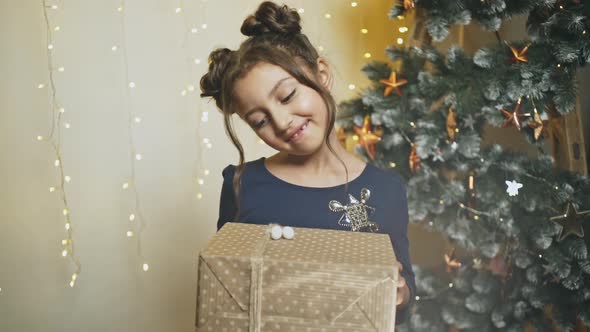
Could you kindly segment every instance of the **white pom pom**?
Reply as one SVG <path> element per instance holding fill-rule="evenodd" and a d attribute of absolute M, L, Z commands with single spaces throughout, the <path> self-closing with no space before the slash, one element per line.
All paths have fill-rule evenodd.
<path fill-rule="evenodd" d="M 272 227 L 271 232 L 271 237 L 273 240 L 277 240 L 281 238 L 283 234 L 283 232 L 281 226 L 277 225 L 276 225 Z"/>
<path fill-rule="evenodd" d="M 288 226 L 284 226 L 282 230 L 282 235 L 285 239 L 289 239 L 289 240 L 294 238 L 295 233 L 293 228 Z"/>

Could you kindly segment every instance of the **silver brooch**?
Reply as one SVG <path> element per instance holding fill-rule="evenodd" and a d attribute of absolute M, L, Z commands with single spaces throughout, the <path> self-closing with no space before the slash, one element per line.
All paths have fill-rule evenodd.
<path fill-rule="evenodd" d="M 339 225 L 347 227 L 351 227 L 351 231 L 361 231 L 366 229 L 371 232 L 377 232 L 379 228 L 379 224 L 369 221 L 367 209 L 370 209 L 373 213 L 376 209 L 365 204 L 370 196 L 370 190 L 362 187 L 361 192 L 361 199 L 360 201 L 350 194 L 349 195 L 349 204 L 345 205 L 335 200 L 330 201 L 329 206 L 330 210 L 334 212 L 339 212 L 344 211 L 344 213 L 341 217 L 338 222 Z"/>

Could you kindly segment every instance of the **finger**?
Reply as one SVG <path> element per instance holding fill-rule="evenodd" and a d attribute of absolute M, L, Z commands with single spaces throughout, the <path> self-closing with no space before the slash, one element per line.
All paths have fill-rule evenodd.
<path fill-rule="evenodd" d="M 403 297 L 398 293 L 396 301 L 396 305 L 400 305 L 403 301 Z"/>
<path fill-rule="evenodd" d="M 397 268 L 400 272 L 403 270 L 403 265 L 401 263 L 397 262 L 395 264 Z"/>
<path fill-rule="evenodd" d="M 397 288 L 403 288 L 406 284 L 406 282 L 404 278 L 400 276 L 398 280 Z"/>

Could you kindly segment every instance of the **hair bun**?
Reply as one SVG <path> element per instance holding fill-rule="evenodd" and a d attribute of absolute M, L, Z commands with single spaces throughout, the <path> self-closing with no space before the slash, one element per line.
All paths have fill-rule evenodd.
<path fill-rule="evenodd" d="M 254 14 L 247 17 L 244 21 L 241 27 L 242 34 L 249 36 L 253 36 L 268 33 L 286 34 L 291 33 L 301 33 L 300 16 L 296 10 L 290 8 L 286 5 L 280 6 L 270 1 L 264 1 L 258 8 Z"/>
<path fill-rule="evenodd" d="M 200 79 L 201 97 L 211 97 L 215 98 L 217 106 L 221 109 L 221 86 L 224 73 L 230 61 L 231 55 L 233 51 L 227 48 L 218 48 L 209 54 L 209 67 L 208 72 Z"/>

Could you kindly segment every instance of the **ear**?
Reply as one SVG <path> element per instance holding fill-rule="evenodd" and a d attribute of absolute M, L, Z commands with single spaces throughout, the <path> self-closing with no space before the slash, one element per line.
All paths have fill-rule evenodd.
<path fill-rule="evenodd" d="M 330 91 L 332 89 L 333 81 L 333 76 L 331 68 L 329 63 L 326 59 L 322 57 L 318 57 L 317 61 L 318 69 L 318 75 L 320 83 L 326 87 L 326 89 Z"/>

